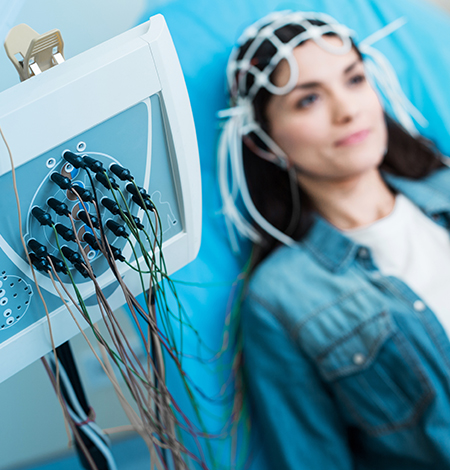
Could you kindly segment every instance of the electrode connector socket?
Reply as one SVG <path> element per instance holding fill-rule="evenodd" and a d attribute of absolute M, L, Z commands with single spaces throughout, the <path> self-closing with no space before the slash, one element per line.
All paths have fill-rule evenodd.
<path fill-rule="evenodd" d="M 105 170 L 103 166 L 102 162 L 86 155 L 84 156 L 83 157 L 83 162 L 87 168 L 88 168 L 95 173 L 102 172 L 106 171 Z"/>
<path fill-rule="evenodd" d="M 41 258 L 37 257 L 34 253 L 29 253 L 30 259 L 34 267 L 39 271 L 47 272 L 48 273 L 51 269 L 49 264 L 46 258 Z"/>
<path fill-rule="evenodd" d="M 37 219 L 40 224 L 43 225 L 52 226 L 53 222 L 51 216 L 47 212 L 37 206 L 33 207 L 33 208 L 31 212 L 33 216 Z"/>
<path fill-rule="evenodd" d="M 50 175 L 50 179 L 60 187 L 61 189 L 66 190 L 70 189 L 72 186 L 71 180 L 68 178 L 61 175 L 60 173 L 55 172 Z"/>
<path fill-rule="evenodd" d="M 72 152 L 68 151 L 64 152 L 63 157 L 66 161 L 73 165 L 73 167 L 77 168 L 85 168 L 85 165 L 83 161 L 83 157 Z"/>
<path fill-rule="evenodd" d="M 111 219 L 110 219 L 106 222 L 106 226 L 117 236 L 128 238 L 129 234 L 128 233 L 123 226 L 119 224 Z"/>
<path fill-rule="evenodd" d="M 34 252 L 36 256 L 41 257 L 46 257 L 48 254 L 46 246 L 40 243 L 35 239 L 30 239 L 27 244 L 29 249 Z"/>
<path fill-rule="evenodd" d="M 51 260 L 56 271 L 56 272 L 60 273 L 67 274 L 68 271 L 66 266 L 64 262 L 55 256 L 53 255 L 48 255 Z"/>
<path fill-rule="evenodd" d="M 134 179 L 129 170 L 117 164 L 112 164 L 110 167 L 110 171 L 116 175 L 120 180 L 125 181 L 131 181 Z"/>
<path fill-rule="evenodd" d="M 84 261 L 81 255 L 73 250 L 66 246 L 62 246 L 62 252 L 65 258 L 67 258 L 72 264 L 81 263 Z"/>
<path fill-rule="evenodd" d="M 70 212 L 67 205 L 57 199 L 52 197 L 47 200 L 47 202 L 48 206 L 54 210 L 58 215 L 64 216 L 68 216 Z"/>
<path fill-rule="evenodd" d="M 117 203 L 113 200 L 106 197 L 105 197 L 101 199 L 101 204 L 109 211 L 114 215 L 118 215 L 120 213 L 120 209 Z"/>
<path fill-rule="evenodd" d="M 83 210 L 79 211 L 77 215 L 80 220 L 90 227 L 91 223 L 93 227 L 99 229 L 99 227 L 100 227 L 98 218 L 96 216 L 89 214 L 85 213 L 87 212 Z M 90 222 L 89 224 L 89 219 L 91 221 Z"/>
<path fill-rule="evenodd" d="M 59 224 L 56 224 L 55 228 L 57 232 L 64 240 L 69 241 L 75 241 L 75 234 L 73 230 L 67 227 L 62 224 L 58 223 Z"/>
<path fill-rule="evenodd" d="M 115 190 L 119 189 L 119 185 L 116 183 L 115 179 L 111 176 L 107 177 L 105 173 L 103 172 L 99 172 L 97 173 L 96 173 L 95 177 L 106 189 L 110 190 L 111 188 Z"/>

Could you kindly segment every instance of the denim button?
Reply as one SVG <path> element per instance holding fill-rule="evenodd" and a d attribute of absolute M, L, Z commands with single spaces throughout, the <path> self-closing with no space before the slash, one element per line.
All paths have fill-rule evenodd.
<path fill-rule="evenodd" d="M 416 300 L 413 305 L 414 310 L 418 311 L 419 312 L 423 312 L 426 308 L 426 306 L 423 301 L 419 300 Z"/>
<path fill-rule="evenodd" d="M 361 258 L 367 258 L 369 257 L 369 253 L 368 249 L 367 249 L 363 247 L 361 248 L 360 248 L 358 253 Z"/>
<path fill-rule="evenodd" d="M 356 353 L 355 355 L 354 353 L 353 360 L 354 364 L 358 365 L 362 365 L 365 361 L 366 358 L 364 354 L 360 353 Z"/>

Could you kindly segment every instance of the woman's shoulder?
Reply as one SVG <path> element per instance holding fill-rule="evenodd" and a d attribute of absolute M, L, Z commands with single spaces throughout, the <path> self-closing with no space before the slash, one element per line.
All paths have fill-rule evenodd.
<path fill-rule="evenodd" d="M 446 165 L 450 165 L 450 158 L 445 157 L 449 161 L 444 167 L 437 170 L 433 172 L 425 178 L 423 179 L 423 183 L 431 186 L 440 191 L 450 195 L 450 167 Z"/>
<path fill-rule="evenodd" d="M 335 298 L 335 292 L 339 289 L 334 289 L 330 286 L 339 280 L 333 274 L 321 265 L 301 241 L 290 247 L 286 246 L 279 247 L 257 267 L 250 280 L 247 291 L 243 310 L 250 309 L 256 304 L 270 315 L 274 315 L 288 325 L 293 325 L 306 316 L 325 302 L 333 302 Z"/>
<path fill-rule="evenodd" d="M 260 295 L 265 294 L 270 295 L 270 293 L 279 291 L 280 283 L 290 283 L 290 279 L 300 280 L 303 276 L 305 267 L 311 268 L 312 261 L 309 256 L 302 243 L 298 243 L 293 246 L 280 246 L 275 250 L 263 261 L 259 264 L 253 273 L 249 285 L 249 292 Z"/>
<path fill-rule="evenodd" d="M 434 191 L 450 198 L 450 167 L 446 165 L 434 171 L 422 178 L 418 179 L 413 179 L 406 177 L 399 176 L 388 173 L 383 173 L 383 177 L 395 188 L 403 192 L 412 192 L 421 191 L 421 189 Z M 450 158 L 448 163 L 450 166 Z"/>

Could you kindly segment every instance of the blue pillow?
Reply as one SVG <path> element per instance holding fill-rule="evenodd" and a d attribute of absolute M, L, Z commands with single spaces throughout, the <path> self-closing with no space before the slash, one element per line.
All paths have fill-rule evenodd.
<path fill-rule="evenodd" d="M 202 283 L 230 281 L 222 286 L 192 287 L 178 286 L 178 292 L 189 316 L 204 339 L 217 351 L 221 348 L 225 313 L 232 282 L 239 273 L 249 252 L 247 245 L 239 257 L 232 255 L 220 210 L 221 206 L 216 175 L 216 149 L 219 127 L 216 112 L 228 106 L 225 84 L 225 67 L 231 49 L 244 28 L 271 11 L 288 9 L 326 12 L 357 32 L 359 41 L 397 18 L 404 16 L 409 21 L 402 28 L 375 45 L 390 59 L 396 70 L 405 93 L 429 121 L 429 127 L 419 130 L 435 142 L 444 153 L 450 153 L 450 143 L 447 133 L 450 123 L 448 80 L 450 73 L 450 19 L 441 9 L 419 0 L 290 0 L 173 0 L 156 10 L 149 7 L 142 21 L 159 12 L 165 16 L 181 61 L 190 97 L 197 130 L 202 172 L 203 202 L 203 233 L 200 253 L 195 261 L 172 277 Z M 186 360 L 183 366 L 208 395 L 214 396 L 221 390 L 223 376 L 194 361 Z M 199 398 L 201 403 L 209 412 L 220 415 L 225 409 Z M 187 350 L 195 350 L 196 336 L 186 331 L 185 346 Z M 220 427 L 220 419 L 206 417 L 206 425 L 212 433 Z M 255 459 L 250 469 L 266 469 L 264 462 Z M 217 445 L 217 452 L 223 451 L 222 463 L 226 466 L 228 449 Z M 180 393 L 175 397 L 188 407 L 184 394 Z"/>

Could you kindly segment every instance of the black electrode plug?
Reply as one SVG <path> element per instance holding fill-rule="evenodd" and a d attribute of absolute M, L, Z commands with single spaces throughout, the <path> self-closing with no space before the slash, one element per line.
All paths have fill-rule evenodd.
<path fill-rule="evenodd" d="M 125 181 L 131 181 L 133 180 L 133 176 L 131 174 L 129 170 L 117 164 L 112 164 L 110 167 L 110 171 L 116 175 L 120 180 Z"/>
<path fill-rule="evenodd" d="M 29 253 L 29 256 L 31 261 L 33 265 L 38 271 L 48 272 L 52 269 L 51 268 L 46 258 L 41 258 L 37 257 L 34 253 Z"/>
<path fill-rule="evenodd" d="M 110 246 L 114 259 L 122 262 L 125 261 L 125 257 L 122 254 L 121 250 L 111 245 Z"/>
<path fill-rule="evenodd" d="M 144 226 L 139 218 L 131 214 L 127 211 L 125 211 L 124 214 L 129 220 L 134 222 L 135 226 L 140 230 L 144 230 Z M 122 217 L 125 222 L 127 221 Z"/>
<path fill-rule="evenodd" d="M 48 253 L 47 250 L 46 246 L 45 246 L 40 243 L 35 239 L 30 239 L 27 244 L 29 249 L 35 253 L 38 257 L 46 257 Z"/>
<path fill-rule="evenodd" d="M 58 223 L 59 224 L 56 224 L 55 228 L 57 232 L 64 240 L 69 241 L 75 241 L 75 234 L 73 230 L 67 227 L 62 224 Z"/>
<path fill-rule="evenodd" d="M 102 172 L 106 171 L 105 170 L 103 166 L 102 162 L 86 155 L 84 156 L 83 157 L 83 162 L 85 165 L 87 167 L 92 171 L 95 173 Z"/>
<path fill-rule="evenodd" d="M 103 172 L 97 172 L 95 176 L 95 177 L 106 189 L 110 190 L 111 188 L 115 190 L 119 189 L 119 185 L 116 183 L 115 179 L 111 176 L 106 177 L 108 176 Z"/>
<path fill-rule="evenodd" d="M 50 175 L 50 179 L 60 187 L 61 189 L 66 190 L 70 189 L 72 186 L 71 180 L 68 178 L 61 175 L 60 173 L 55 172 Z"/>
<path fill-rule="evenodd" d="M 50 214 L 49 214 L 40 208 L 36 206 L 34 206 L 31 212 L 34 217 L 38 220 L 41 225 L 45 225 L 52 226 L 53 224 L 52 218 L 51 218 Z"/>
<path fill-rule="evenodd" d="M 120 213 L 120 209 L 117 203 L 113 200 L 106 197 L 105 197 L 101 199 L 101 204 L 114 215 L 118 215 Z"/>
<path fill-rule="evenodd" d="M 150 197 L 144 188 L 140 187 L 136 187 L 133 183 L 128 183 L 126 186 L 126 190 L 132 195 L 132 199 L 137 205 L 143 209 L 146 209 L 154 212 L 155 208 Z"/>
<path fill-rule="evenodd" d="M 136 187 L 135 184 L 131 183 L 127 183 L 125 187 L 128 192 L 137 197 L 148 198 L 149 196 L 144 188 L 140 187 Z"/>
<path fill-rule="evenodd" d="M 146 209 L 150 211 L 155 211 L 155 207 L 151 200 L 148 198 L 142 198 L 138 196 L 133 196 L 131 200 L 137 204 L 137 205 L 143 209 Z"/>
<path fill-rule="evenodd" d="M 76 168 L 84 168 L 85 166 L 82 156 L 81 156 L 69 151 L 65 151 L 62 157 Z"/>
<path fill-rule="evenodd" d="M 56 272 L 67 274 L 68 271 L 66 266 L 64 262 L 55 256 L 53 255 L 48 255 L 51 260 Z"/>
<path fill-rule="evenodd" d="M 65 258 L 66 258 L 73 264 L 80 263 L 84 262 L 84 261 L 81 255 L 73 250 L 66 246 L 62 246 L 62 252 Z"/>
<path fill-rule="evenodd" d="M 126 238 L 130 235 L 128 233 L 125 229 L 124 226 L 121 225 L 111 219 L 110 219 L 106 222 L 106 226 L 117 236 L 120 236 Z"/>
<path fill-rule="evenodd" d="M 89 218 L 93 227 L 99 229 L 99 221 L 97 217 L 90 214 L 87 214 L 86 211 L 82 210 L 83 211 L 79 211 L 77 215 L 79 219 L 85 223 L 86 225 L 90 226 L 89 222 Z"/>
<path fill-rule="evenodd" d="M 89 244 L 89 246 L 95 250 L 100 250 L 100 248 L 95 237 L 95 236 L 88 232 L 85 232 L 83 236 L 84 241 Z"/>
<path fill-rule="evenodd" d="M 88 190 L 80 186 L 76 185 L 75 184 L 72 188 L 80 197 L 84 202 L 90 202 L 94 200 L 92 193 Z"/>
<path fill-rule="evenodd" d="M 82 274 L 84 278 L 88 278 L 89 277 L 88 273 L 84 267 L 84 266 L 79 263 L 74 263 L 73 265 L 76 270 L 81 274 Z"/>
<path fill-rule="evenodd" d="M 68 216 L 70 212 L 67 205 L 57 199 L 52 197 L 47 200 L 47 202 L 48 206 L 54 210 L 58 215 L 64 216 Z"/>

